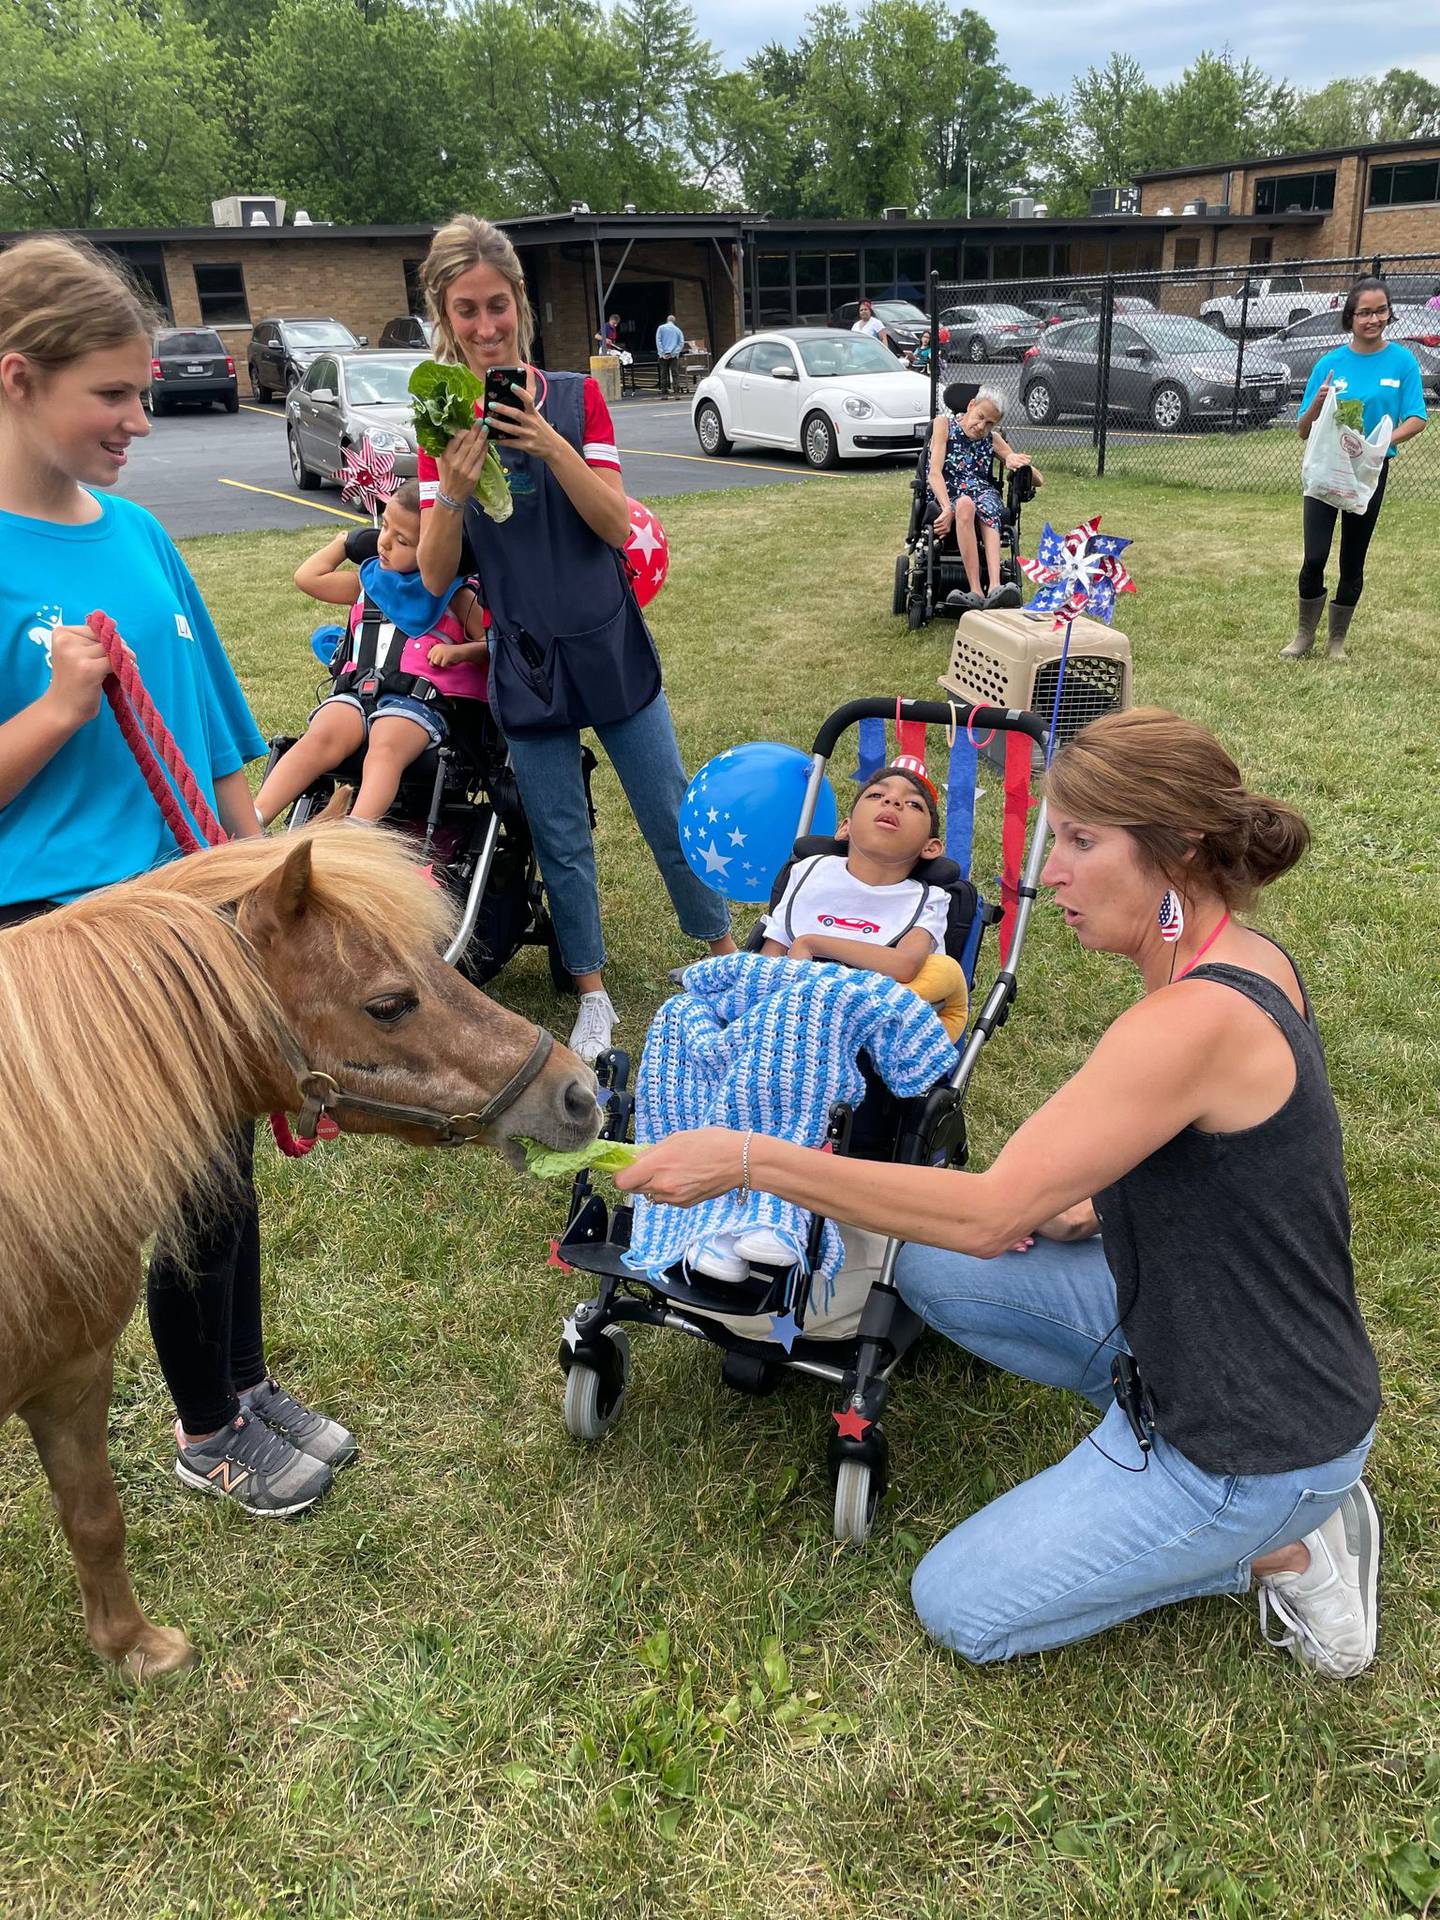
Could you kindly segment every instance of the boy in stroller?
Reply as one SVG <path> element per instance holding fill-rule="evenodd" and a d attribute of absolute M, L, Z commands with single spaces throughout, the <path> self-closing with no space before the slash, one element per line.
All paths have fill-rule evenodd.
<path fill-rule="evenodd" d="M 980 387 L 962 411 L 949 409 L 935 420 L 931 434 L 928 479 L 929 502 L 934 507 L 933 530 L 940 540 L 954 527 L 968 583 L 962 607 L 1019 607 L 1023 599 L 1017 584 L 1000 582 L 1001 531 L 1006 505 L 991 478 L 993 461 L 998 455 L 1007 473 L 1032 466 L 1029 457 L 1012 449 L 998 431 L 1005 407 L 1004 396 L 991 387 Z M 977 521 L 983 534 L 986 566 L 984 577 L 992 583 L 988 595 L 981 591 L 982 578 L 976 535 Z M 1043 477 L 1032 468 L 1035 484 Z"/>
<path fill-rule="evenodd" d="M 431 597 L 418 576 L 419 484 L 404 483 L 387 503 L 381 526 L 337 536 L 298 568 L 294 584 L 314 599 L 352 608 L 346 636 L 330 665 L 334 689 L 312 712 L 306 732 L 268 771 L 256 799 L 257 816 L 266 827 L 320 778 L 365 747 L 362 778 L 352 817 L 374 823 L 384 818 L 394 801 L 404 772 L 429 746 L 443 744 L 448 731 L 446 700 L 487 698 L 486 614 L 475 591 L 457 580 L 448 595 Z"/>
<path fill-rule="evenodd" d="M 906 986 L 935 1009 L 950 1040 L 959 1041 L 968 1015 L 968 991 L 962 964 L 945 951 L 952 897 L 948 889 L 917 877 L 916 869 L 937 860 L 943 853 L 937 795 L 919 760 L 903 756 L 866 783 L 839 835 L 846 852 L 820 852 L 795 860 L 775 908 L 760 921 L 760 955 L 835 963 L 885 976 Z M 690 1270 L 730 1284 L 747 1279 L 750 1261 L 784 1265 L 794 1258 L 792 1250 L 767 1228 L 758 1227 L 736 1235 L 718 1234 L 689 1248 Z"/>

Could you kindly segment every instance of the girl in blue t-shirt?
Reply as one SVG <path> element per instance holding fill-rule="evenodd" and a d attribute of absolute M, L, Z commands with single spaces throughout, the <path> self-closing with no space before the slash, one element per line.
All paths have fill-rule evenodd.
<path fill-rule="evenodd" d="M 1351 330 L 1351 342 L 1319 358 L 1309 377 L 1297 418 L 1300 437 L 1307 440 L 1332 386 L 1341 398 L 1363 401 L 1363 426 L 1368 435 L 1387 415 L 1393 424 L 1391 449 L 1365 514 L 1341 515 L 1339 577 L 1329 613 L 1327 656 L 1332 659 L 1345 659 L 1344 643 L 1364 582 L 1364 561 L 1384 497 L 1390 461 L 1399 445 L 1423 431 L 1427 417 L 1419 365 L 1409 348 L 1383 338 L 1393 312 L 1384 281 L 1366 277 L 1351 289 L 1342 311 L 1342 324 Z M 1283 657 L 1297 659 L 1311 652 L 1326 598 L 1324 580 L 1338 509 L 1306 495 L 1303 504 L 1303 562 L 1298 581 L 1299 611 L 1297 635 L 1282 651 Z"/>
<path fill-rule="evenodd" d="M 0 255 L 0 758 L 0 927 L 136 875 L 175 854 L 175 844 L 101 695 L 109 660 L 85 621 L 97 607 L 112 617 L 201 788 L 230 836 L 259 832 L 244 769 L 265 747 L 194 582 L 164 530 L 138 506 L 94 491 L 113 486 L 125 466 L 129 443 L 150 431 L 140 398 L 149 384 L 153 319 L 130 284 L 93 252 L 57 238 L 34 238 Z M 303 1407 L 268 1378 L 262 1343 L 258 1225 L 247 1127 L 220 1205 L 182 1207 L 188 1260 L 155 1257 L 149 1273 L 148 1307 L 157 1352 L 177 1409 L 176 1472 L 186 1483 L 227 1495 L 257 1514 L 296 1511 L 326 1490 L 336 1458 L 355 1452 L 346 1430 Z"/>

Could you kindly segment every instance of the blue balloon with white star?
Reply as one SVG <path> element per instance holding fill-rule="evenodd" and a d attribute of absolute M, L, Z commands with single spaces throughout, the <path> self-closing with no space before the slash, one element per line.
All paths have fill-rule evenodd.
<path fill-rule="evenodd" d="M 768 904 L 774 880 L 792 853 L 811 767 L 810 755 L 792 746 L 775 742 L 754 742 L 726 750 L 700 769 L 690 783 L 679 813 L 681 847 L 690 866 L 708 887 L 734 902 Z M 834 834 L 839 819 L 834 790 L 823 781 L 810 831 L 817 834 Z"/>

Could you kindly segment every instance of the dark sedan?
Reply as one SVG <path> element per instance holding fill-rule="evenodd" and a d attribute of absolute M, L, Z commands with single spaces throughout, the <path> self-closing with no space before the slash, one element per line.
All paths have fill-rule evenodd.
<path fill-rule="evenodd" d="M 239 402 L 235 363 L 217 332 L 204 328 L 162 330 L 156 335 L 152 350 L 149 408 L 156 417 L 170 413 L 182 402 L 204 405 L 219 403 L 230 413 L 238 412 Z"/>
<path fill-rule="evenodd" d="M 1236 352 L 1209 326 L 1186 315 L 1138 313 L 1113 321 L 1108 381 L 1108 411 L 1144 420 L 1154 431 L 1171 434 L 1215 418 L 1226 422 L 1236 416 L 1248 426 L 1266 423 L 1288 407 L 1290 373 L 1282 362 L 1251 352 L 1245 356 L 1236 410 Z M 1094 417 L 1101 323 L 1090 319 L 1055 326 L 1024 357 L 1021 384 L 1022 403 L 1031 425 L 1046 426 L 1066 414 Z"/>
<path fill-rule="evenodd" d="M 299 384 L 318 354 L 328 351 L 353 351 L 368 344 L 363 336 L 358 338 L 346 327 L 335 319 L 297 319 L 279 318 L 256 323 L 246 353 L 249 378 L 253 394 L 262 401 L 268 401 L 273 392 L 287 392 Z"/>

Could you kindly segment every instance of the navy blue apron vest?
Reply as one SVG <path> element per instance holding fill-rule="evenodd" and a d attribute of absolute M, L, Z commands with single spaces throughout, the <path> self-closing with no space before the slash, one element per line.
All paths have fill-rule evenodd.
<path fill-rule="evenodd" d="M 473 500 L 466 506 L 465 531 L 479 566 L 484 600 L 491 614 L 490 703 L 506 735 L 603 725 L 628 718 L 650 704 L 662 690 L 659 657 L 631 588 L 623 557 L 588 527 L 545 462 L 495 442 L 510 480 L 514 511 L 503 525 L 490 520 Z M 583 447 L 584 375 L 572 373 L 546 373 L 543 412 L 549 422 L 580 454 Z"/>

